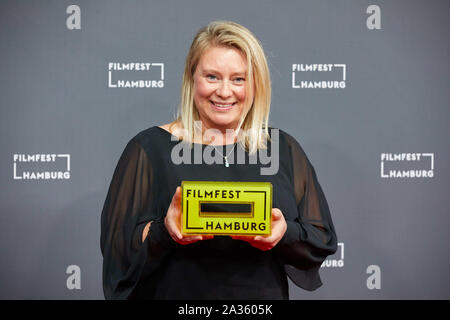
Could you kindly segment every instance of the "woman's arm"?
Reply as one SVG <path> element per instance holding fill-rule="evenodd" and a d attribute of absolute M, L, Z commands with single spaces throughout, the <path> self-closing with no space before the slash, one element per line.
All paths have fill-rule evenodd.
<path fill-rule="evenodd" d="M 151 224 L 151 222 L 148 222 L 145 226 L 143 231 L 142 234 L 142 242 L 144 242 L 148 234 Z"/>

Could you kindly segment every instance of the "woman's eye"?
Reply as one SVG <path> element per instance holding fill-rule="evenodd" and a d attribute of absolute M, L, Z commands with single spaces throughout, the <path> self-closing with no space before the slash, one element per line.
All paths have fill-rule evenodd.
<path fill-rule="evenodd" d="M 218 78 L 216 76 L 212 75 L 208 75 L 206 76 L 208 80 L 215 80 Z"/>
<path fill-rule="evenodd" d="M 245 78 L 239 77 L 240 78 L 235 78 L 234 81 L 238 83 L 242 83 L 245 82 Z"/>

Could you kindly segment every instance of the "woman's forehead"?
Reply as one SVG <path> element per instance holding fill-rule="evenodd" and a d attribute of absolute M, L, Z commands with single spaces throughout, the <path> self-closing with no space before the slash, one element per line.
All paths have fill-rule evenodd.
<path fill-rule="evenodd" d="M 245 55 L 239 50 L 235 48 L 231 47 L 218 46 L 214 46 L 206 49 L 201 56 L 199 60 L 198 66 L 204 71 L 213 71 L 217 72 L 224 71 L 235 73 L 246 73 L 247 69 L 247 63 Z"/>

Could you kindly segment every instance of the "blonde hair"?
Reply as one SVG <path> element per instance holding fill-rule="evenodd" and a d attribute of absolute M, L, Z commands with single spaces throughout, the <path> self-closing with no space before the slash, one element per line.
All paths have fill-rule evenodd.
<path fill-rule="evenodd" d="M 243 113 L 237 128 L 242 138 L 239 143 L 249 152 L 253 153 L 260 148 L 266 148 L 265 142 L 269 138 L 268 129 L 268 122 L 271 98 L 271 85 L 269 69 L 264 52 L 260 43 L 248 29 L 234 22 L 228 21 L 212 21 L 207 26 L 200 29 L 194 38 L 187 56 L 186 60 L 181 89 L 181 97 L 177 120 L 182 124 L 190 142 L 194 140 L 196 133 L 195 122 L 200 120 L 194 101 L 194 74 L 201 56 L 209 48 L 213 46 L 222 46 L 236 48 L 246 56 L 248 68 L 246 77 L 247 81 L 246 108 L 252 103 L 247 113 Z M 254 90 L 254 101 L 248 101 L 250 90 Z"/>

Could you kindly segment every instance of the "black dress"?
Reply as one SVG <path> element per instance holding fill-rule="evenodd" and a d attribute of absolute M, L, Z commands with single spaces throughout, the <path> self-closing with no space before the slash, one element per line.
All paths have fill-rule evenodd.
<path fill-rule="evenodd" d="M 179 143 L 172 134 L 159 127 L 152 127 L 141 132 L 130 140 L 122 154 L 115 170 L 103 208 L 101 219 L 101 248 L 103 256 L 103 286 L 105 298 L 110 299 L 288 299 L 288 287 L 287 276 L 299 286 L 307 290 L 314 290 L 322 284 L 319 275 L 320 266 L 325 258 L 336 251 L 337 240 L 326 199 L 318 182 L 314 169 L 299 144 L 290 136 L 279 129 L 279 167 L 277 173 L 272 175 L 261 175 L 260 169 L 270 165 L 261 163 L 251 164 L 248 156 L 244 164 L 230 164 L 229 168 L 221 164 L 174 164 L 170 157 L 173 147 Z M 273 184 L 273 208 L 279 208 L 284 214 L 287 224 L 287 230 L 283 238 L 272 250 L 261 251 L 240 240 L 234 240 L 227 236 L 221 236 L 187 245 L 179 245 L 171 239 L 164 224 L 164 219 L 174 193 L 183 180 L 242 181 L 267 181 Z M 148 221 L 153 221 L 147 239 L 142 244 L 142 232 Z M 236 144 L 229 158 L 237 157 L 240 144 Z M 268 143 L 268 155 L 273 147 Z M 226 149 L 220 151 L 223 155 Z"/>

